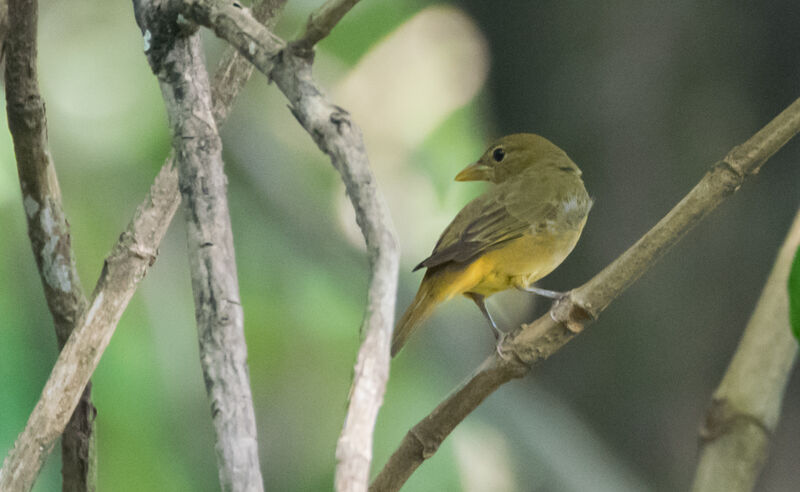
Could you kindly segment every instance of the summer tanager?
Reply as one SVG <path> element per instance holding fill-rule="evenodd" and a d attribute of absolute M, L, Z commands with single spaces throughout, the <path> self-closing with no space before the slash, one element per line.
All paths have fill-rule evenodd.
<path fill-rule="evenodd" d="M 533 283 L 552 272 L 574 248 L 584 227 L 592 203 L 581 178 L 581 171 L 565 152 L 541 136 L 530 134 L 512 134 L 496 140 L 478 161 L 468 166 L 455 177 L 456 181 L 487 181 L 494 183 L 489 190 L 466 205 L 456 216 L 440 237 L 431 255 L 416 266 L 414 270 L 426 267 L 426 272 L 415 298 L 396 325 L 390 353 L 395 356 L 415 329 L 429 316 L 437 305 L 461 293 L 473 300 L 486 318 L 497 340 L 502 336 L 484 304 L 485 297 L 510 288 L 516 288 L 551 297 L 558 297 L 560 293 L 531 287 Z"/>

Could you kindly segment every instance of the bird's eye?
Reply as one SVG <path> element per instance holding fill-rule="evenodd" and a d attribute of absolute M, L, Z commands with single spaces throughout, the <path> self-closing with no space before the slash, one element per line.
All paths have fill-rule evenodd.
<path fill-rule="evenodd" d="M 493 151 L 492 155 L 493 159 L 497 162 L 501 162 L 504 158 L 506 154 L 504 150 L 501 148 L 497 148 Z"/>

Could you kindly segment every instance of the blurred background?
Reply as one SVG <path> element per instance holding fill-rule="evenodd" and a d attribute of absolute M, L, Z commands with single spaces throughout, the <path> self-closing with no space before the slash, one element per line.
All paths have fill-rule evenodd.
<path fill-rule="evenodd" d="M 800 95 L 800 6 L 794 1 L 751 2 L 621 1 L 590 5 L 585 2 L 367 0 L 360 3 L 319 47 L 314 74 L 321 85 L 363 128 L 372 164 L 393 213 L 403 251 L 397 311 L 405 310 L 422 276 L 409 270 L 428 253 L 451 218 L 484 185 L 451 181 L 496 136 L 520 131 L 540 133 L 564 149 L 583 170 L 586 186 L 596 201 L 581 241 L 566 262 L 539 285 L 565 291 L 588 280 L 660 219 L 730 148 L 744 141 Z M 756 301 L 800 200 L 800 142 L 796 138 L 610 307 L 592 327 L 527 377 L 499 389 L 447 439 L 437 454 L 414 474 L 404 490 L 529 491 L 683 491 L 691 483 L 698 450 L 698 426 Z M 256 74 L 239 99 L 222 133 L 264 477 L 268 490 L 331 490 L 336 440 L 342 424 L 366 292 L 368 266 L 352 212 L 335 171 L 290 114 L 281 94 Z M 39 65 L 48 114 L 49 134 L 84 289 L 91 292 L 105 258 L 169 152 L 170 139 L 158 86 L 147 65 L 129 3 L 41 1 Z M 100 490 L 218 491 L 212 429 L 199 365 L 182 214 L 178 213 L 153 267 L 125 313 L 93 379 L 97 421 Z M 5 454 L 26 422 L 57 355 L 55 338 L 27 237 L 10 138 L 4 117 L 0 126 L 0 285 L 0 452 Z M 458 299 L 444 305 L 396 358 L 375 434 L 373 474 L 378 471 L 405 433 L 495 349 L 490 333 L 471 301 Z M 793 377 L 759 490 L 797 490 L 796 452 L 800 434 L 800 382 Z M 507 330 L 540 315 L 549 305 L 519 292 L 495 295 L 488 304 Z M 318 1 L 290 0 L 276 31 L 292 38 Z M 49 459 L 34 490 L 49 491 L 61 488 L 58 450 Z M 209 67 L 215 67 L 223 46 L 206 32 Z"/>

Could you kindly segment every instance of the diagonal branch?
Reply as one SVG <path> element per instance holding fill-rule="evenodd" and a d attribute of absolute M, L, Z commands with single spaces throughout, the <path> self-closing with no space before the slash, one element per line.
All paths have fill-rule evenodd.
<path fill-rule="evenodd" d="M 0 469 L 0 490 L 28 490 L 32 487 L 44 461 L 67 424 L 67 419 L 73 412 L 83 389 L 96 367 L 120 316 L 141 279 L 155 260 L 157 249 L 180 202 L 178 187 L 178 176 L 173 157 L 169 156 L 143 202 L 138 206 L 133 218 L 108 257 L 93 293 L 88 314 L 79 319 L 76 329 L 57 360 L 40 398 L 25 427 Z M 215 106 L 214 116 L 218 125 L 222 124 L 235 95 L 247 79 L 243 71 L 250 69 L 241 63 L 241 57 L 237 54 L 222 60 L 219 70 L 217 82 L 231 85 L 217 85 L 212 89 L 215 97 L 225 98 L 227 104 Z M 266 0 L 253 9 L 259 21 L 272 22 L 286 0 Z"/>
<path fill-rule="evenodd" d="M 158 78 L 170 123 L 179 174 L 179 186 L 185 207 L 188 250 L 202 367 L 216 433 L 216 449 L 221 486 L 224 491 L 263 491 L 259 462 L 255 415 L 251 394 L 244 327 L 244 318 L 240 298 L 227 193 L 227 179 L 223 171 L 222 144 L 212 113 L 211 90 L 204 64 L 199 33 L 180 33 L 178 17 L 164 16 L 157 1 L 135 2 L 134 7 L 137 20 L 145 36 L 150 32 L 152 41 L 145 49 L 153 72 Z"/>
<path fill-rule="evenodd" d="M 715 392 L 701 432 L 702 447 L 692 491 L 700 492 L 724 490 L 730 492 L 751 491 L 766 460 L 769 441 L 777 425 L 786 384 L 797 357 L 798 346 L 791 334 L 787 285 L 793 258 L 800 244 L 800 212 L 798 212 L 783 245 L 738 347 L 722 380 Z"/>
<path fill-rule="evenodd" d="M 503 358 L 496 353 L 485 360 L 469 380 L 460 386 L 432 412 L 410 430 L 371 485 L 371 491 L 394 491 L 399 489 L 422 462 L 433 455 L 450 432 L 489 395 L 508 381 L 526 375 L 532 366 L 543 361 L 577 335 L 589 324 L 620 294 L 645 272 L 695 225 L 728 196 L 738 190 L 748 177 L 758 172 L 762 164 L 800 130 L 800 99 L 798 99 L 745 143 L 734 148 L 723 160 L 716 163 L 692 190 L 658 223 L 622 255 L 585 284 L 570 292 L 567 297 L 554 304 L 549 312 L 537 320 L 514 331 L 502 345 Z"/>
<path fill-rule="evenodd" d="M 372 455 L 372 437 L 378 411 L 382 403 L 389 372 L 389 342 L 393 325 L 399 256 L 397 242 L 387 205 L 379 191 L 370 167 L 360 130 L 343 109 L 332 104 L 314 82 L 311 75 L 311 57 L 308 49 L 284 49 L 284 43 L 258 24 L 244 11 L 234 5 L 208 0 L 175 0 L 174 4 L 186 18 L 210 28 L 237 49 L 261 71 L 273 80 L 289 101 L 292 112 L 321 150 L 329 156 L 333 165 L 341 175 L 366 242 L 371 266 L 371 275 L 363 328 L 364 340 L 358 354 L 350 403 L 343 430 L 338 441 L 336 454 L 338 463 L 335 482 L 337 490 L 366 490 Z M 330 17 L 338 20 L 346 10 Z"/>
<path fill-rule="evenodd" d="M 6 4 L 0 6 L 0 46 L 3 42 L 8 28 L 8 43 L 4 50 L 8 57 L 5 73 L 8 122 L 13 141 L 29 236 L 49 309 L 53 317 L 59 349 L 63 347 L 76 322 L 88 305 L 76 270 L 68 223 L 62 206 L 60 189 L 54 165 L 48 150 L 46 112 L 38 87 L 37 49 L 36 38 L 38 19 L 38 6 L 36 1 L 22 1 L 12 0 L 9 9 L 10 19 L 6 18 Z M 62 440 L 62 459 L 63 491 L 94 490 L 96 479 L 94 420 L 96 410 L 90 401 L 91 383 L 87 383 L 80 404 L 70 419 Z"/>

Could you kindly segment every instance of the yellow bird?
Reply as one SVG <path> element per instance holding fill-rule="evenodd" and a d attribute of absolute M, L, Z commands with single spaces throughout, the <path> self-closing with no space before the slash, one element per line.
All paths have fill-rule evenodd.
<path fill-rule="evenodd" d="M 531 287 L 533 283 L 550 273 L 566 258 L 576 245 L 592 205 L 581 178 L 581 171 L 565 152 L 543 137 L 533 134 L 512 134 L 496 140 L 478 161 L 468 166 L 455 177 L 456 181 L 488 181 L 494 184 L 489 190 L 466 205 L 456 216 L 440 237 L 431 255 L 415 267 L 413 271 L 426 267 L 426 272 L 415 298 L 395 326 L 390 354 L 396 355 L 412 333 L 432 312 L 437 305 L 460 294 L 472 299 L 489 322 L 496 339 L 500 340 L 501 334 L 483 302 L 487 296 L 513 287 L 553 298 L 559 297 L 560 293 Z"/>

